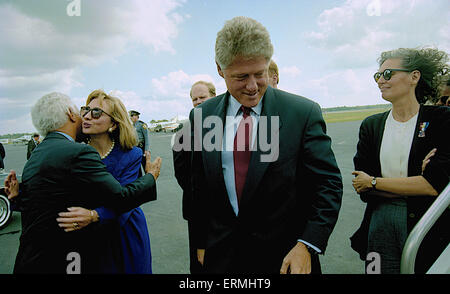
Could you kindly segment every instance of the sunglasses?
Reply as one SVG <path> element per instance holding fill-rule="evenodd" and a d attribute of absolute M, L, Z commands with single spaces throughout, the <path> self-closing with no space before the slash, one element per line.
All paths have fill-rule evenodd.
<path fill-rule="evenodd" d="M 104 113 L 109 116 L 114 120 L 112 116 L 100 108 L 97 107 L 91 108 L 88 106 L 84 106 L 80 108 L 80 113 L 82 117 L 85 117 L 90 111 L 91 113 L 91 117 L 94 119 L 99 119 L 102 115 Z"/>
<path fill-rule="evenodd" d="M 376 82 L 383 76 L 383 77 L 386 81 L 390 80 L 393 74 L 393 72 L 397 71 L 406 72 L 411 72 L 410 70 L 402 69 L 386 69 L 381 73 L 382 72 L 377 72 L 374 74 L 374 78 Z"/>

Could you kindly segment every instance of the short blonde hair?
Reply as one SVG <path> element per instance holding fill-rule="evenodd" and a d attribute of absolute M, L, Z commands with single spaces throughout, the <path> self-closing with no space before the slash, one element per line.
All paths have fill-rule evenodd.
<path fill-rule="evenodd" d="M 86 101 L 87 106 L 91 101 L 95 99 L 99 99 L 99 104 L 103 106 L 103 102 L 105 102 L 109 105 L 110 109 L 110 114 L 113 120 L 117 124 L 117 128 L 110 134 L 111 138 L 112 138 L 119 142 L 122 149 L 125 150 L 130 150 L 137 145 L 137 135 L 134 127 L 132 124 L 127 112 L 126 108 L 120 99 L 106 94 L 103 90 L 95 90 L 91 93 L 90 93 Z"/>
<path fill-rule="evenodd" d="M 216 90 L 214 84 L 210 83 L 212 82 L 200 81 L 196 81 L 191 87 L 190 96 L 192 99 L 192 88 L 197 85 L 200 84 L 205 85 L 208 89 L 208 91 L 210 95 L 210 97 L 215 97 L 216 95 Z"/>
<path fill-rule="evenodd" d="M 246 58 L 252 58 L 262 56 L 269 62 L 273 54 L 273 45 L 272 45 L 269 33 L 263 25 L 250 17 L 239 16 L 227 21 L 222 29 L 218 32 L 215 47 L 215 60 L 222 70 L 226 69 L 233 61 L 235 57 L 240 56 Z"/>
<path fill-rule="evenodd" d="M 271 60 L 269 65 L 269 69 L 268 70 L 270 78 L 273 74 L 276 74 L 277 76 L 277 85 L 279 82 L 279 72 L 277 64 L 272 60 Z"/>

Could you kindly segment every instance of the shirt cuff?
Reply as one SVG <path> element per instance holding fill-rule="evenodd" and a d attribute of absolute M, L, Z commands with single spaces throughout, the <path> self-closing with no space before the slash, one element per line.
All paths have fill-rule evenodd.
<path fill-rule="evenodd" d="M 321 252 L 321 250 L 317 247 L 308 242 L 305 241 L 301 239 L 298 239 L 297 241 L 302 243 L 312 248 L 320 254 Z"/>

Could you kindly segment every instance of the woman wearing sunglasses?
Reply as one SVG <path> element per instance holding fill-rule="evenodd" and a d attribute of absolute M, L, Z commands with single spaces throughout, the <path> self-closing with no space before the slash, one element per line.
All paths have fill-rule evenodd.
<path fill-rule="evenodd" d="M 91 210 L 79 207 L 71 207 L 69 211 L 60 213 L 59 224 L 68 232 L 81 229 L 93 222 L 98 222 L 98 232 L 104 236 L 105 243 L 99 246 L 104 246 L 101 266 L 100 273 L 115 273 L 148 274 L 152 273 L 150 242 L 146 219 L 141 208 L 136 208 L 128 212 L 118 215 L 111 208 L 101 207 Z M 81 107 L 81 111 L 83 134 L 87 137 L 86 142 L 97 150 L 108 171 L 123 185 L 133 182 L 138 177 L 142 156 L 142 150 L 136 146 L 137 142 L 135 130 L 128 116 L 126 108 L 119 99 L 106 94 L 101 90 L 95 90 L 87 97 L 86 106 Z M 72 227 L 76 219 L 77 227 Z"/>
<path fill-rule="evenodd" d="M 363 221 L 360 228 L 351 238 L 353 249 L 360 253 L 361 259 L 366 260 L 367 253 L 374 252 L 380 254 L 381 272 L 387 274 L 399 273 L 402 251 L 408 235 L 414 226 L 449 182 L 450 168 L 450 148 L 447 131 L 450 127 L 450 109 L 446 107 L 428 106 L 422 105 L 427 99 L 434 100 L 437 96 L 440 79 L 448 70 L 448 54 L 436 49 L 401 49 L 383 52 L 379 60 L 379 69 L 374 78 L 380 90 L 383 99 L 392 103 L 392 110 L 368 117 L 361 123 L 356 154 L 354 158 L 353 187 L 367 205 Z M 448 209 L 428 234 L 419 250 L 416 261 L 415 273 L 425 273 L 445 248 L 450 240 L 448 226 L 450 222 Z"/>

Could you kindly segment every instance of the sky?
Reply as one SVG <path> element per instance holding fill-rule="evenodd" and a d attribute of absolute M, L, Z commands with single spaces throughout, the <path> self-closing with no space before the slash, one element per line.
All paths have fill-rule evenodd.
<path fill-rule="evenodd" d="M 323 107 L 369 105 L 385 103 L 372 77 L 378 69 L 377 59 L 382 52 L 402 47 L 413 48 L 427 46 L 450 52 L 450 0 L 262 0 L 25 0 L 0 0 L 0 134 L 36 131 L 31 122 L 30 109 L 41 96 L 54 91 L 68 94 L 78 106 L 84 105 L 87 97 L 93 90 L 100 89 L 120 98 L 128 109 L 140 111 L 142 120 L 148 122 L 153 119 L 169 119 L 176 116 L 187 117 L 192 107 L 189 95 L 190 87 L 195 81 L 204 80 L 215 83 L 218 95 L 226 91 L 225 83 L 218 74 L 214 58 L 214 50 L 216 35 L 226 21 L 236 16 L 246 16 L 256 19 L 268 29 L 274 48 L 274 58 L 280 70 L 279 88 L 314 100 Z"/>

